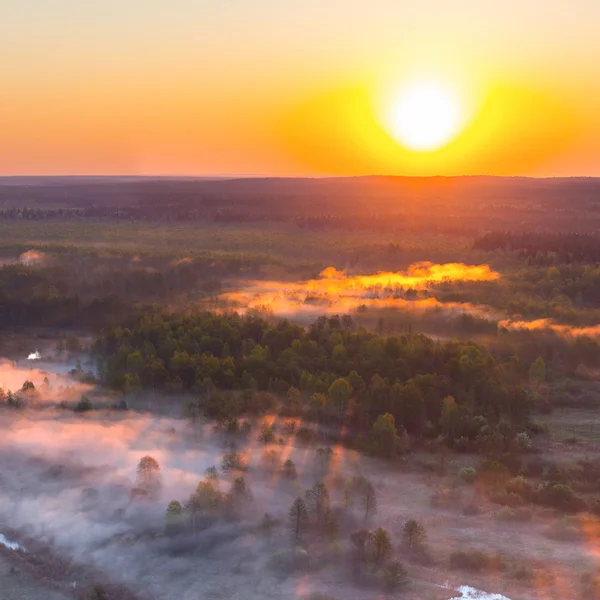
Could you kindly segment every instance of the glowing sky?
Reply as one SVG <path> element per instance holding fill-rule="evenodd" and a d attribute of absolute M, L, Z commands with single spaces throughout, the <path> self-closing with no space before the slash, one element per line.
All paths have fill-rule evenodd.
<path fill-rule="evenodd" d="M 600 2 L 593 0 L 424 0 L 409 3 L 396 0 L 169 0 L 109 0 L 86 2 L 79 0 L 0 0 L 0 174 L 326 174 L 455 174 L 600 175 Z M 424 77 L 445 83 L 457 90 L 469 124 L 449 145 L 432 152 L 415 152 L 402 147 L 390 134 L 384 115 L 400 88 Z"/>

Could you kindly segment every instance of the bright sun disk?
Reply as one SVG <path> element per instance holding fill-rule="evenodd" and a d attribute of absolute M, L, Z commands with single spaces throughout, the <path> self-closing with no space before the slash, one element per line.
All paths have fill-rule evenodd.
<path fill-rule="evenodd" d="M 458 99 L 452 90 L 436 82 L 420 82 L 409 86 L 401 90 L 391 108 L 388 121 L 391 134 L 404 146 L 415 151 L 430 151 L 435 150 L 447 144 L 459 133 L 463 119 Z"/>

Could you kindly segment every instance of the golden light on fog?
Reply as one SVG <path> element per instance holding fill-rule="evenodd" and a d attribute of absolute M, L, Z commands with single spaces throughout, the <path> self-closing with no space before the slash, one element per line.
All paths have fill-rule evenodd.
<path fill-rule="evenodd" d="M 419 81 L 411 84 L 400 90 L 391 104 L 386 122 L 391 135 L 402 145 L 412 150 L 423 152 L 435 150 L 440 148 L 448 143 L 461 132 L 465 120 L 464 109 L 461 105 L 458 95 L 448 86 L 436 81 Z"/>

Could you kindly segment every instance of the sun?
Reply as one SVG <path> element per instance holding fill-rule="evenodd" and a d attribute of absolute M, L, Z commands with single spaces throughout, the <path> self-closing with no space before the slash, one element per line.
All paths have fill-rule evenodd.
<path fill-rule="evenodd" d="M 460 131 L 463 121 L 463 115 L 458 97 L 451 88 L 435 81 L 421 81 L 409 85 L 401 90 L 391 104 L 387 121 L 390 133 L 400 144 L 412 150 L 422 152 L 437 150 L 450 142 Z"/>

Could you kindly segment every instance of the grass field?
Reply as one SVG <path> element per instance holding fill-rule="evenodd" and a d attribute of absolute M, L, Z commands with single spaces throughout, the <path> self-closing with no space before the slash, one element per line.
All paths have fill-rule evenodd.
<path fill-rule="evenodd" d="M 25 572 L 13 566 L 11 562 L 5 557 L 0 554 L 0 600 L 70 600 L 71 597 L 65 595 L 44 585 Z"/>
<path fill-rule="evenodd" d="M 0 221 L 0 252 L 17 252 L 32 248 L 56 252 L 74 251 L 95 253 L 149 254 L 178 257 L 199 255 L 207 252 L 257 255 L 274 261 L 298 263 L 368 263 L 372 260 L 378 268 L 387 268 L 382 262 L 404 264 L 425 260 L 436 262 L 480 259 L 485 262 L 485 253 L 473 253 L 470 238 L 433 234 L 425 240 L 419 235 L 368 232 L 330 231 L 313 231 L 299 228 L 292 224 L 266 223 L 243 225 L 221 225 L 213 223 L 164 223 L 122 222 L 95 220 L 59 221 Z M 388 245 L 397 243 L 399 250 L 390 255 Z"/>

